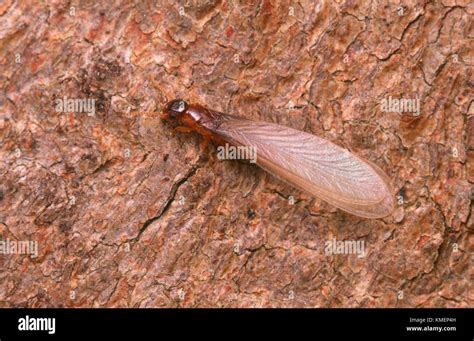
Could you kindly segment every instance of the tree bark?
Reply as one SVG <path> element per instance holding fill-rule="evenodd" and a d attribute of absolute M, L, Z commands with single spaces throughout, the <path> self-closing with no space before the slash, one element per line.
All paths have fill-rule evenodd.
<path fill-rule="evenodd" d="M 0 188 L 0 307 L 67 307 L 464 307 L 473 305 L 470 259 L 474 246 L 473 227 L 474 138 L 473 73 L 473 2 L 464 0 L 402 2 L 302 1 L 215 1 L 159 2 L 155 5 L 114 2 L 47 3 L 6 0 L 0 6 L 0 139 L 1 143 Z M 200 151 L 198 134 L 176 134 L 158 118 L 163 103 L 178 97 L 226 113 L 285 125 L 324 137 L 374 162 L 389 175 L 398 206 L 391 217 L 372 220 L 355 217 L 291 188 L 250 163 L 217 160 L 215 145 Z M 420 100 L 420 113 L 383 109 L 381 104 L 390 99 Z M 327 252 L 332 242 L 358 242 L 365 247 L 365 254 Z M 94 100 L 95 113 L 77 107 L 60 109 L 60 102 Z M 12 251 L 24 241 L 30 249 Z"/>

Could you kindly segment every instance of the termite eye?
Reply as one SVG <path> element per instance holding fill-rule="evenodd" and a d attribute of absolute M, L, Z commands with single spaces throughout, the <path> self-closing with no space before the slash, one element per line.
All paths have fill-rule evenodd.
<path fill-rule="evenodd" d="M 175 100 L 171 103 L 170 110 L 171 111 L 177 113 L 183 113 L 187 108 L 187 103 L 183 100 Z"/>
<path fill-rule="evenodd" d="M 163 110 L 163 116 L 161 116 L 165 119 L 168 118 L 175 119 L 182 115 L 188 109 L 188 105 L 184 100 L 180 99 L 176 99 L 171 101 L 166 104 Z"/>

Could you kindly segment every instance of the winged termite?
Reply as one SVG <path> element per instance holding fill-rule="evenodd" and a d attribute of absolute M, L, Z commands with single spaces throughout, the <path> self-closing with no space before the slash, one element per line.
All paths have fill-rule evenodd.
<path fill-rule="evenodd" d="M 311 134 L 272 123 L 258 122 L 214 111 L 199 105 L 187 103 L 179 98 L 165 105 L 162 118 L 176 121 L 181 125 L 175 129 L 182 132 L 196 131 L 204 137 L 205 141 L 213 140 L 220 144 L 227 143 L 236 146 L 251 146 L 257 150 L 256 163 L 265 170 L 295 187 L 313 196 L 321 199 L 349 213 L 366 218 L 381 218 L 391 214 L 393 210 L 393 198 L 388 178 L 382 170 L 372 163 L 329 141 Z"/>

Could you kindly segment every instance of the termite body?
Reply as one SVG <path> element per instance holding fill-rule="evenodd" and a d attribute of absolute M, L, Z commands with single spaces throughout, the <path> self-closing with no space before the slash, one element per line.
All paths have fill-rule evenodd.
<path fill-rule="evenodd" d="M 163 109 L 162 118 L 166 120 L 179 122 L 179 126 L 175 128 L 176 131 L 181 132 L 190 132 L 194 131 L 200 134 L 204 139 L 204 144 L 212 140 L 216 143 L 224 143 L 225 139 L 214 133 L 224 118 L 224 114 L 220 112 L 212 110 L 198 104 L 188 104 L 187 102 L 178 99 L 169 102 Z"/>
<path fill-rule="evenodd" d="M 394 202 L 387 175 L 376 165 L 323 138 L 297 130 L 272 123 L 252 121 L 212 110 L 198 104 L 189 104 L 180 99 L 167 103 L 163 110 L 162 118 L 180 123 L 177 131 L 187 132 L 196 131 L 204 137 L 205 144 L 211 139 L 219 144 L 228 143 L 235 146 L 251 146 L 257 150 L 258 159 L 257 164 L 270 173 L 297 188 L 352 214 L 367 218 L 382 218 L 392 213 L 394 206 Z"/>

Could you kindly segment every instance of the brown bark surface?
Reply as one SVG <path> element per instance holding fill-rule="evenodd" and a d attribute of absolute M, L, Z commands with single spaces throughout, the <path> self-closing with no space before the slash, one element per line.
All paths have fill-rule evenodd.
<path fill-rule="evenodd" d="M 59 307 L 344 307 L 464 307 L 473 305 L 471 256 L 474 247 L 472 195 L 474 176 L 473 36 L 473 3 L 467 0 L 402 2 L 354 1 L 201 1 L 144 3 L 80 1 L 46 3 L 8 0 L 0 4 L 0 240 L 38 242 L 38 257 L 12 253 L 0 254 L 0 306 Z M 398 204 L 393 216 L 376 220 L 358 218 L 293 189 L 253 165 L 236 161 L 218 161 L 214 145 L 201 152 L 197 134 L 174 134 L 156 115 L 165 101 L 179 97 L 227 113 L 281 124 L 323 136 L 376 163 L 389 174 Z M 421 115 L 381 111 L 381 101 L 390 98 L 420 98 Z M 351 254 L 327 255 L 325 242 L 333 240 L 365 242 L 366 257 Z M 57 99 L 96 99 L 96 114 L 56 111 Z"/>

